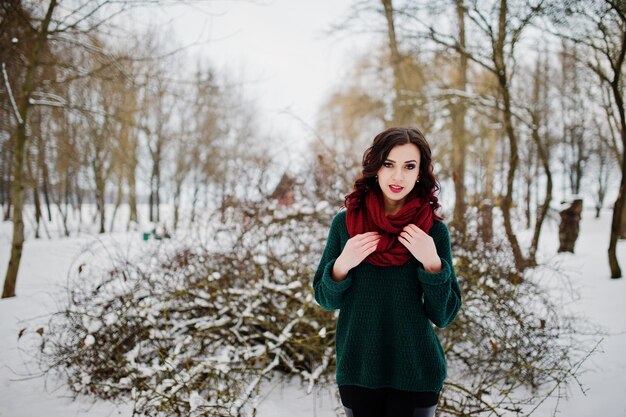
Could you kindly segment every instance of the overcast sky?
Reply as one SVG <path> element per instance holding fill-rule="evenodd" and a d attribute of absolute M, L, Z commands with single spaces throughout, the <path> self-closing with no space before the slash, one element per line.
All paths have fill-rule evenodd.
<path fill-rule="evenodd" d="M 330 90 L 344 79 L 348 68 L 356 55 L 366 50 L 365 37 L 345 34 L 331 35 L 327 33 L 331 24 L 337 24 L 346 13 L 353 0 L 318 0 L 314 1 L 296 0 L 230 1 L 209 2 L 200 6 L 171 7 L 150 11 L 160 21 L 173 20 L 177 38 L 183 43 L 191 43 L 200 38 L 213 40 L 194 49 L 194 53 L 199 53 L 209 58 L 219 70 L 228 71 L 239 81 L 245 81 L 246 96 L 255 102 L 259 108 L 264 131 L 284 136 L 291 152 L 295 152 L 306 137 L 307 128 L 303 123 L 314 129 L 316 122 L 316 114 Z"/>

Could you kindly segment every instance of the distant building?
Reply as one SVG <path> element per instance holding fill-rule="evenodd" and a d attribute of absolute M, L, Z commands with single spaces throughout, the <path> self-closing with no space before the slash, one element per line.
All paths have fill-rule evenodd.
<path fill-rule="evenodd" d="M 295 201 L 294 197 L 294 193 L 295 179 L 284 173 L 271 195 L 270 198 L 277 201 L 279 205 L 284 206 L 291 206 Z"/>

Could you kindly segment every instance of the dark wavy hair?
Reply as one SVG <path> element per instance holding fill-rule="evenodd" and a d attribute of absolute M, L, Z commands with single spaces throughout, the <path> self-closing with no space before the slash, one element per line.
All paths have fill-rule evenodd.
<path fill-rule="evenodd" d="M 409 199 L 415 197 L 428 201 L 431 205 L 434 213 L 440 206 L 438 199 L 435 195 L 440 189 L 439 183 L 433 173 L 431 150 L 423 134 L 416 128 L 392 127 L 380 133 L 375 137 L 371 146 L 365 151 L 362 162 L 362 175 L 354 182 L 354 190 L 345 197 L 344 207 L 358 207 L 364 204 L 366 194 L 371 190 L 376 190 L 377 185 L 376 178 L 377 173 L 393 148 L 398 145 L 413 143 L 418 147 L 420 154 L 419 181 L 408 195 Z M 435 213 L 437 220 L 443 219 Z"/>

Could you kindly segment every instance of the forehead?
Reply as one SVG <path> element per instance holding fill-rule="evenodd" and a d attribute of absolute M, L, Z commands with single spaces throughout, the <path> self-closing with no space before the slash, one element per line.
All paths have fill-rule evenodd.
<path fill-rule="evenodd" d="M 416 160 L 414 161 L 419 162 L 420 158 L 420 153 L 418 147 L 412 143 L 398 145 L 392 148 L 387 157 L 387 159 L 393 160 L 397 162 L 403 162 L 411 160 Z"/>

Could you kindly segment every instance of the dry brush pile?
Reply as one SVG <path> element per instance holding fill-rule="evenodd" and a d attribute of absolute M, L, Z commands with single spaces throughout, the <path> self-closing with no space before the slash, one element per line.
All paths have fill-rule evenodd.
<path fill-rule="evenodd" d="M 503 416 L 530 416 L 548 397 L 564 397 L 568 383 L 576 383 L 583 363 L 595 350 L 599 334 L 582 318 L 567 312 L 562 306 L 577 296 L 568 291 L 568 278 L 556 269 L 538 268 L 521 272 L 516 270 L 509 244 L 504 235 L 496 236 L 489 242 L 483 241 L 476 222 L 468 221 L 465 237 L 452 230 L 453 251 L 463 293 L 463 307 L 456 319 L 447 329 L 439 332 L 449 365 L 450 376 L 445 387 L 445 394 L 440 409 L 444 415 L 457 416 L 476 415 Z M 467 219 L 476 219 L 479 214 L 470 210 Z"/>
<path fill-rule="evenodd" d="M 74 393 L 133 402 L 136 415 L 165 416 L 226 416 L 253 415 L 262 382 L 277 375 L 296 376 L 311 391 L 312 385 L 334 381 L 334 326 L 336 315 L 322 310 L 313 299 L 311 281 L 335 210 L 322 202 L 315 207 L 302 205 L 285 209 L 255 203 L 230 210 L 211 232 L 213 250 L 199 244 L 165 243 L 156 251 L 137 259 L 119 258 L 111 269 L 83 259 L 72 272 L 68 307 L 53 316 L 45 332 L 40 354 L 45 369 L 63 373 Z M 511 267 L 505 247 L 465 241 L 462 250 L 457 243 L 454 251 L 465 303 L 455 323 L 440 333 L 448 359 L 450 376 L 440 403 L 442 415 L 502 415 L 512 409 L 522 416 L 525 404 L 541 397 L 534 391 L 516 398 L 520 387 L 535 388 L 560 384 L 575 375 L 575 365 L 585 354 L 574 348 L 574 321 L 561 316 L 558 309 L 530 279 L 513 285 L 506 278 Z"/>

